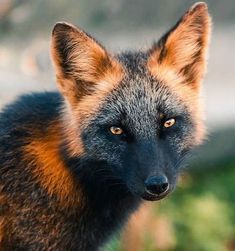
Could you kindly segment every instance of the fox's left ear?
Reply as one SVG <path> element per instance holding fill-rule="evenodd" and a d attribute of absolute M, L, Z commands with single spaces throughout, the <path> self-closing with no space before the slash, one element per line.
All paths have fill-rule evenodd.
<path fill-rule="evenodd" d="M 165 34 L 153 48 L 149 51 L 148 68 L 153 76 L 162 78 L 164 74 L 172 75 L 170 79 L 174 79 L 172 76 L 174 74 L 185 83 L 189 85 L 194 89 L 198 89 L 206 68 L 207 52 L 210 34 L 211 19 L 208 13 L 207 6 L 205 3 L 197 3 L 191 7 L 172 29 Z M 170 71 L 173 74 L 169 74 Z"/>

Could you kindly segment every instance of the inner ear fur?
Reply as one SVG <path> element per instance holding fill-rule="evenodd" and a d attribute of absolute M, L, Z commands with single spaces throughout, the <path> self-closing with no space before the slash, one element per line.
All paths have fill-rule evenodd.
<path fill-rule="evenodd" d="M 52 58 L 55 68 L 58 86 L 61 92 L 68 98 L 73 101 L 78 99 L 96 89 L 101 82 L 107 84 L 111 85 L 117 82 L 122 72 L 122 68 L 120 64 L 116 59 L 109 55 L 105 49 L 89 35 L 71 24 L 63 23 L 57 23 L 54 28 L 52 34 L 51 50 Z"/>
<path fill-rule="evenodd" d="M 153 46 L 149 52 L 148 67 L 152 75 L 156 76 L 161 75 L 160 71 L 166 72 L 169 71 L 172 78 L 172 71 L 178 76 L 174 79 L 182 78 L 182 80 L 193 88 L 197 89 L 200 85 L 201 80 L 205 72 L 206 66 L 207 54 L 210 32 L 211 20 L 205 3 L 197 3 L 189 9 L 173 28 L 172 28 Z"/>

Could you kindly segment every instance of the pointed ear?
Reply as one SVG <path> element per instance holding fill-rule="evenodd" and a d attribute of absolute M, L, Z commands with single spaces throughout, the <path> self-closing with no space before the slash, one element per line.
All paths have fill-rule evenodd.
<path fill-rule="evenodd" d="M 58 86 L 63 95 L 72 102 L 76 102 L 83 96 L 92 92 L 97 88 L 105 88 L 105 85 L 111 85 L 117 82 L 121 76 L 122 70 L 121 64 L 115 59 L 110 56 L 102 46 L 86 33 L 71 25 L 66 23 L 57 23 L 54 28 L 52 34 L 52 42 L 51 46 L 52 58 L 55 68 Z"/>
<path fill-rule="evenodd" d="M 204 3 L 197 3 L 191 7 L 172 29 L 163 36 L 157 44 L 156 43 L 149 52 L 148 68 L 153 76 L 163 75 L 169 70 L 175 74 L 177 79 L 181 79 L 185 83 L 196 89 L 200 86 L 200 83 L 205 71 L 207 53 L 210 31 L 210 17 L 207 10 L 207 5 Z M 160 73 L 161 69 L 165 73 Z M 168 74 L 172 77 L 172 74 Z"/>

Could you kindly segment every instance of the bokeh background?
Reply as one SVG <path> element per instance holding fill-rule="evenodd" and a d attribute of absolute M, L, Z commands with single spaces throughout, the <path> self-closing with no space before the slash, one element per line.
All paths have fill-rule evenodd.
<path fill-rule="evenodd" d="M 196 151 L 193 158 L 188 163 L 188 167 L 183 174 L 176 192 L 167 199 L 159 203 L 147 203 L 137 214 L 133 216 L 125 231 L 116 236 L 105 249 L 111 251 L 226 251 L 235 250 L 235 58 L 235 0 L 207 0 L 209 10 L 213 18 L 213 28 L 208 69 L 203 92 L 209 136 L 205 144 Z M 54 77 L 49 54 L 49 44 L 52 27 L 58 21 L 66 21 L 78 25 L 94 36 L 109 49 L 115 52 L 125 49 L 141 49 L 149 47 L 153 41 L 158 39 L 195 1 L 187 0 L 71 0 L 0 0 L 0 108 L 23 93 L 33 91 L 52 90 L 56 88 Z"/>

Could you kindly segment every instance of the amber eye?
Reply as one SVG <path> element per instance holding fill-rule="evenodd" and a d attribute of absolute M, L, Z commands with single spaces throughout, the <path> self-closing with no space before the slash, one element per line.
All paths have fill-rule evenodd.
<path fill-rule="evenodd" d="M 173 118 L 166 120 L 164 123 L 164 127 L 167 128 L 172 127 L 176 122 L 174 118 Z"/>
<path fill-rule="evenodd" d="M 122 128 L 114 126 L 111 126 L 110 128 L 110 132 L 115 135 L 120 135 L 124 133 L 122 132 L 124 132 Z"/>

